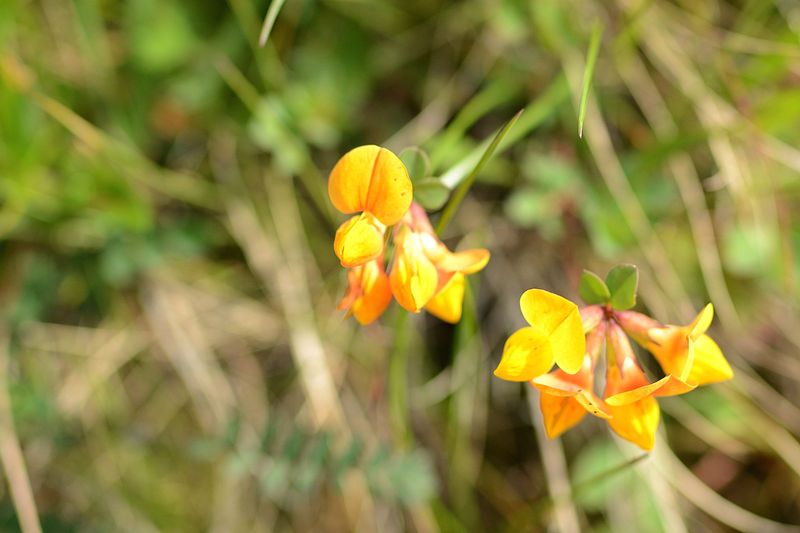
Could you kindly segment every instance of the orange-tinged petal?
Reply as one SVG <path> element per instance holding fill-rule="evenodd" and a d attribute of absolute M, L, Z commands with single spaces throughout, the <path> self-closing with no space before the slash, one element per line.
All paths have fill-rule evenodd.
<path fill-rule="evenodd" d="M 385 225 L 392 225 L 399 221 L 408 210 L 413 196 L 412 184 L 407 171 L 401 160 L 389 150 L 372 144 L 355 148 L 343 156 L 334 167 L 329 177 L 328 186 L 329 195 L 334 206 L 339 210 L 345 213 L 364 211 L 372 213 Z"/>
<path fill-rule="evenodd" d="M 349 219 L 337 229 L 334 244 L 334 250 L 342 265 L 346 267 L 352 267 L 361 265 L 380 256 L 383 251 L 385 226 L 369 213 L 363 213 Z"/>
<path fill-rule="evenodd" d="M 528 381 L 547 372 L 553 366 L 554 358 L 550 343 L 547 335 L 539 329 L 532 327 L 526 327 L 517 331 L 509 337 L 505 344 L 500 363 L 494 372 L 495 376 L 510 381 Z"/>
<path fill-rule="evenodd" d="M 465 275 L 457 271 L 425 306 L 426 310 L 438 318 L 444 321 L 455 324 L 460 320 L 462 313 L 462 308 L 465 289 Z"/>
<path fill-rule="evenodd" d="M 555 438 L 574 426 L 581 421 L 587 412 L 584 408 L 575 398 L 569 397 L 560 397 L 542 393 L 540 399 L 540 408 L 543 416 L 546 432 L 549 438 Z"/>
<path fill-rule="evenodd" d="M 722 353 L 718 345 L 708 335 L 702 335 L 693 342 L 694 356 L 693 363 L 687 381 L 699 385 L 718 382 L 727 380 L 733 378 L 733 372 L 729 364 Z"/>
<path fill-rule="evenodd" d="M 434 265 L 427 257 L 422 248 L 419 236 L 403 227 L 396 240 L 395 258 L 390 275 L 390 284 L 393 294 L 400 305 L 409 311 L 418 312 L 429 302 L 436 292 L 438 284 L 438 273 Z"/>
<path fill-rule="evenodd" d="M 655 440 L 655 433 L 659 422 L 660 412 L 657 401 L 652 396 L 647 396 L 636 402 L 621 406 L 608 406 L 612 417 L 607 423 L 620 437 L 631 442 L 648 451 L 653 448 Z"/>
<path fill-rule="evenodd" d="M 351 308 L 354 315 L 358 322 L 363 325 L 367 325 L 381 316 L 391 301 L 392 295 L 389 284 L 389 280 L 383 269 L 382 265 L 377 261 L 373 261 L 364 266 L 361 278 L 362 295 L 353 304 Z"/>
<path fill-rule="evenodd" d="M 572 302 L 562 297 L 540 289 L 531 289 L 522 294 L 520 301 L 520 307 L 523 315 L 527 322 L 549 335 L 555 360 L 559 367 L 568 373 L 573 374 L 579 371 L 582 365 L 585 351 L 585 339 L 581 317 L 578 307 Z"/>
<path fill-rule="evenodd" d="M 465 274 L 472 274 L 478 272 L 484 268 L 490 259 L 490 254 L 488 250 L 484 249 L 473 249 L 452 253 L 446 253 L 437 263 L 437 267 L 442 270 L 450 272 L 461 272 Z"/>
<path fill-rule="evenodd" d="M 656 396 L 661 397 L 672 396 L 687 393 L 697 387 L 688 383 L 673 375 L 668 375 L 663 378 L 655 382 L 635 388 L 624 392 L 620 392 L 605 398 L 605 403 L 613 407 L 627 405 L 639 401 L 648 396 Z"/>

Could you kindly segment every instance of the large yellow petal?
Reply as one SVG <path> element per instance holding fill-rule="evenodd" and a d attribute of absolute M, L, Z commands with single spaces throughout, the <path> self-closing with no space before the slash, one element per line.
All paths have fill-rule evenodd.
<path fill-rule="evenodd" d="M 609 406 L 612 418 L 608 420 L 609 425 L 620 437 L 631 442 L 648 451 L 653 448 L 655 440 L 655 433 L 659 422 L 660 412 L 657 401 L 648 395 L 640 401 L 622 406 Z"/>
<path fill-rule="evenodd" d="M 418 312 L 429 302 L 436 292 L 438 283 L 438 273 L 433 263 L 428 259 L 423 250 L 417 234 L 408 232 L 398 237 L 394 261 L 390 275 L 390 284 L 393 294 L 400 305 L 409 311 Z"/>
<path fill-rule="evenodd" d="M 529 381 L 547 372 L 552 366 L 554 361 L 552 349 L 547 335 L 539 329 L 532 327 L 526 327 L 517 331 L 509 337 L 505 344 L 501 360 L 494 372 L 495 376 L 510 381 Z"/>
<path fill-rule="evenodd" d="M 457 272 L 451 276 L 449 280 L 435 295 L 427 304 L 424 308 L 430 313 L 444 321 L 455 324 L 460 320 L 462 313 L 462 308 L 465 289 L 465 275 L 459 272 Z"/>
<path fill-rule="evenodd" d="M 567 397 L 555 396 L 544 393 L 540 395 L 540 408 L 543 416 L 546 432 L 549 438 L 555 438 L 574 426 L 583 419 L 587 412 L 581 404 L 572 397 Z"/>
<path fill-rule="evenodd" d="M 562 297 L 540 289 L 530 289 L 521 295 L 520 306 L 523 315 L 527 322 L 549 334 L 556 363 L 562 369 L 571 374 L 578 372 L 582 366 L 585 349 L 585 339 L 581 317 L 577 306 L 572 302 Z"/>
<path fill-rule="evenodd" d="M 345 213 L 364 211 L 372 212 L 383 224 L 392 225 L 399 221 L 409 208 L 413 195 L 412 184 L 407 171 L 401 160 L 389 150 L 373 145 L 356 147 L 343 156 L 334 167 L 329 177 L 328 190 L 333 205 L 339 210 Z"/>
<path fill-rule="evenodd" d="M 338 228 L 335 235 L 334 250 L 342 265 L 346 267 L 352 267 L 361 265 L 380 256 L 383 251 L 385 226 L 369 213 L 363 213 L 349 219 Z"/>
<path fill-rule="evenodd" d="M 722 353 L 718 345 L 708 335 L 700 335 L 693 344 L 694 356 L 693 363 L 687 381 L 694 384 L 700 385 L 718 382 L 733 378 L 733 372 L 729 364 Z"/>

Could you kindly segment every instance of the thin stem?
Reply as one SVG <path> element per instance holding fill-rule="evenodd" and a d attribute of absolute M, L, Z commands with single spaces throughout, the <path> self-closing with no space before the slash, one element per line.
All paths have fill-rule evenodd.
<path fill-rule="evenodd" d="M 412 442 L 412 437 L 408 407 L 408 388 L 407 377 L 409 332 L 408 323 L 408 314 L 404 309 L 399 309 L 394 322 L 394 342 L 389 361 L 389 376 L 388 387 L 390 420 L 396 443 L 401 447 L 408 447 Z"/>

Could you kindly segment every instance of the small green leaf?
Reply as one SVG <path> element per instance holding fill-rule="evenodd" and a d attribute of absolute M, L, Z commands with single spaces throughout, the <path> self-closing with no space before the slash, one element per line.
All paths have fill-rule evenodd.
<path fill-rule="evenodd" d="M 611 294 L 607 285 L 601 278 L 591 271 L 584 270 L 579 283 L 579 294 L 586 304 L 604 304 L 610 302 Z"/>
<path fill-rule="evenodd" d="M 414 184 L 430 176 L 431 170 L 431 164 L 428 154 L 420 148 L 415 146 L 403 149 L 400 153 L 399 157 L 406 167 L 410 177 Z"/>
<path fill-rule="evenodd" d="M 610 302 L 613 308 L 619 310 L 624 310 L 632 308 L 635 304 L 636 300 L 638 285 L 638 270 L 635 265 L 627 264 L 623 264 L 615 267 L 610 271 L 606 277 L 606 284 L 611 294 Z"/>
<path fill-rule="evenodd" d="M 414 194 L 415 200 L 421 204 L 427 211 L 434 211 L 440 209 L 446 202 L 450 195 L 450 189 L 443 184 L 438 178 L 432 177 L 427 177 L 415 183 L 414 188 Z"/>

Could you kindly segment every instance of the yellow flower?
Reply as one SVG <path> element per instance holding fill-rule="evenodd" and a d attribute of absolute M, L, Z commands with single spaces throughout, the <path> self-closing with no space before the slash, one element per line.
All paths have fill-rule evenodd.
<path fill-rule="evenodd" d="M 354 267 L 348 271 L 348 291 L 337 307 L 340 310 L 346 310 L 354 315 L 359 323 L 366 325 L 374 321 L 383 313 L 390 302 L 392 296 L 388 278 L 383 267 L 383 258 L 379 257 L 364 264 Z"/>
<path fill-rule="evenodd" d="M 603 322 L 590 332 L 586 340 L 586 352 L 581 369 L 573 376 L 559 369 L 535 378 L 530 383 L 540 391 L 540 407 L 544 420 L 547 435 L 551 438 L 555 438 L 581 421 L 588 412 L 600 418 L 607 419 L 611 416 L 608 408 L 603 401 L 597 397 L 593 391 L 595 366 L 603 345 L 605 325 Z"/>
<path fill-rule="evenodd" d="M 505 344 L 501 361 L 493 373 L 499 378 L 511 381 L 529 381 L 547 372 L 555 363 L 567 374 L 576 374 L 582 369 L 586 344 L 580 313 L 576 305 L 565 298 L 540 289 L 530 289 L 521 296 L 520 305 L 523 316 L 530 326 L 520 329 L 510 336 Z"/>
<path fill-rule="evenodd" d="M 696 386 L 686 383 L 685 379 L 669 374 L 654 383 L 650 383 L 639 364 L 627 337 L 620 326 L 613 322 L 608 326 L 607 339 L 608 365 L 604 399 L 611 417 L 608 421 L 611 428 L 621 437 L 639 446 L 645 450 L 651 450 L 655 441 L 655 433 L 659 422 L 660 410 L 654 397 L 682 394 L 693 390 Z"/>
<path fill-rule="evenodd" d="M 413 194 L 412 184 L 407 171 L 401 160 L 389 150 L 373 145 L 365 145 L 351 150 L 340 159 L 331 172 L 328 183 L 328 192 L 333 205 L 344 214 L 359 213 L 340 226 L 336 233 L 334 249 L 342 265 L 346 267 L 359 266 L 382 255 L 384 243 L 383 236 L 387 227 L 400 221 L 410 206 Z"/>
<path fill-rule="evenodd" d="M 656 358 L 666 373 L 670 374 L 683 375 L 686 381 L 695 385 L 700 385 L 722 381 L 733 378 L 733 371 L 716 343 L 705 333 L 713 320 L 713 306 L 709 303 L 688 326 L 677 326 L 671 325 L 648 328 L 645 346 Z"/>
<path fill-rule="evenodd" d="M 423 308 L 444 321 L 455 323 L 461 319 L 466 275 L 478 272 L 487 265 L 490 255 L 487 249 L 476 249 L 453 253 L 438 239 L 423 209 L 417 204 L 413 203 L 395 235 L 395 255 L 390 277 L 392 291 L 399 304 L 411 312 L 418 312 Z"/>

